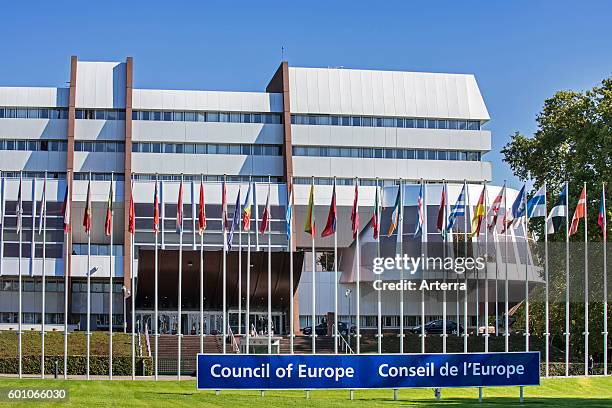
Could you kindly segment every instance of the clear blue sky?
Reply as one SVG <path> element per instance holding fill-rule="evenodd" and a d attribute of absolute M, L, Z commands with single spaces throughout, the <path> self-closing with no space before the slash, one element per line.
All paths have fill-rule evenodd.
<path fill-rule="evenodd" d="M 285 57 L 292 66 L 341 66 L 352 68 L 465 73 L 475 74 L 492 119 L 487 126 L 493 133 L 493 149 L 485 158 L 493 162 L 494 183 L 501 183 L 507 178 L 513 187 L 520 184 L 501 160 L 500 150 L 515 130 L 530 134 L 535 130 L 535 117 L 545 99 L 560 89 L 588 89 L 612 73 L 612 1 L 385 1 L 320 1 L 283 2 L 197 1 L 133 2 L 125 0 L 117 2 L 14 1 L 3 4 L 0 16 L 0 86 L 64 86 L 68 78 L 70 54 L 85 60 L 124 60 L 127 55 L 135 57 L 135 87 L 151 88 L 262 91 L 281 60 L 281 46 L 285 47 Z"/>

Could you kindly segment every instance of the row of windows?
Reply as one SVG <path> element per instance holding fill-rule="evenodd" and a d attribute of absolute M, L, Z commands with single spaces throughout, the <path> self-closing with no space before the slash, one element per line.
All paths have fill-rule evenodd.
<path fill-rule="evenodd" d="M 243 176 L 203 175 L 197 175 L 183 175 L 183 179 L 185 182 L 190 181 L 194 181 L 198 182 L 203 179 L 206 182 L 221 182 L 225 180 L 228 182 L 239 182 L 244 183 L 250 181 L 256 183 L 268 183 L 268 176 L 255 176 L 241 175 Z M 158 174 L 157 179 L 160 181 L 181 181 L 181 175 Z M 150 181 L 154 181 L 157 175 L 151 174 L 134 174 L 134 180 Z M 271 183 L 278 183 L 282 182 L 282 177 L 273 176 L 269 179 Z"/>
<path fill-rule="evenodd" d="M 276 156 L 281 156 L 281 146 L 277 145 L 247 144 L 206 144 L 202 143 L 198 144 L 182 143 L 154 143 L 141 142 L 132 144 L 132 152 L 147 153 L 162 153 L 207 154 L 251 155 Z"/>
<path fill-rule="evenodd" d="M 29 118 L 52 119 L 68 119 L 68 112 L 67 108 L 30 108 L 8 107 L 0 107 L 0 118 Z"/>
<path fill-rule="evenodd" d="M 370 158 L 401 159 L 436 160 L 471 161 L 481 161 L 481 152 L 473 151 L 437 150 L 386 148 L 358 148 L 318 146 L 293 146 L 293 156 L 335 157 Z"/>
<path fill-rule="evenodd" d="M 243 113 L 221 112 L 206 112 L 184 111 L 132 111 L 132 120 L 170 121 L 207 122 L 249 123 L 282 124 L 282 115 L 277 113 Z"/>
<path fill-rule="evenodd" d="M 55 152 L 62 151 L 67 151 L 67 142 L 62 140 L 22 140 L 0 139 L 0 150 L 17 151 L 51 151 Z"/>
<path fill-rule="evenodd" d="M 291 116 L 291 124 L 300 125 L 318 125 L 341 126 L 379 127 L 412 128 L 445 129 L 458 130 L 480 130 L 480 121 L 468 120 L 427 119 L 423 118 L 405 118 L 383 117 L 359 116 L 341 116 L 319 115 L 301 115 L 295 114 Z"/>
<path fill-rule="evenodd" d="M 91 282 L 90 287 L 90 293 L 108 293 L 110 288 L 108 282 L 101 283 L 99 282 Z M 84 282 L 73 282 L 72 287 L 73 293 L 87 293 L 87 284 Z M 122 283 L 113 283 L 113 293 L 122 293 Z M 116 278 L 115 281 L 122 281 L 122 278 Z"/>
<path fill-rule="evenodd" d="M 124 181 L 124 175 L 120 173 L 95 173 L 83 172 L 74 173 L 74 180 L 82 180 L 86 181 L 90 179 L 90 175 L 92 181 L 111 181 L 111 177 L 115 181 Z"/>
<path fill-rule="evenodd" d="M 42 280 L 28 280 L 24 279 L 22 282 L 22 291 L 27 292 L 36 292 L 34 291 L 42 292 Z M 0 291 L 18 291 L 19 287 L 18 280 L 14 278 L 5 278 L 0 279 Z M 64 284 L 63 279 L 59 281 L 47 278 L 45 284 L 45 292 L 64 292 Z"/>
<path fill-rule="evenodd" d="M 77 119 L 87 119 L 110 120 L 125 120 L 125 110 L 109 109 L 77 109 L 75 113 Z"/>
<path fill-rule="evenodd" d="M 22 315 L 22 324 L 41 324 L 41 313 L 24 312 Z M 45 313 L 45 324 L 53 324 L 58 325 L 64 323 L 64 317 L 63 313 Z M 18 324 L 19 317 L 17 312 L 2 312 L 0 315 L 0 323 Z"/>
<path fill-rule="evenodd" d="M 23 179 L 42 179 L 46 176 L 44 172 L 39 172 L 25 171 L 21 172 L 17 171 L 4 171 L 0 174 L 5 178 L 10 179 L 20 179 L 20 173 Z M 47 172 L 47 179 L 65 179 L 67 174 L 63 172 Z"/>
<path fill-rule="evenodd" d="M 75 144 L 75 151 L 90 152 L 121 153 L 125 152 L 125 142 L 107 141 L 100 141 L 92 142 L 80 141 L 76 141 Z"/>
<path fill-rule="evenodd" d="M 110 256 L 110 245 L 98 244 L 91 244 L 91 256 Z M 88 251 L 88 244 L 78 244 L 74 243 L 72 246 L 72 255 L 87 255 Z M 123 245 L 113 245 L 113 256 L 123 256 Z"/>
<path fill-rule="evenodd" d="M 376 179 L 360 178 L 358 183 L 362 186 L 377 186 L 377 182 L 379 186 L 394 186 L 399 184 L 399 180 L 395 179 Z M 314 177 L 314 184 L 319 185 L 333 185 L 334 179 L 327 177 Z M 307 185 L 311 185 L 313 181 L 313 177 L 295 177 L 293 180 L 294 184 Z M 336 178 L 336 184 L 341 185 L 352 186 L 355 182 L 355 178 Z M 411 182 L 416 184 L 420 180 L 404 180 L 404 182 Z"/>

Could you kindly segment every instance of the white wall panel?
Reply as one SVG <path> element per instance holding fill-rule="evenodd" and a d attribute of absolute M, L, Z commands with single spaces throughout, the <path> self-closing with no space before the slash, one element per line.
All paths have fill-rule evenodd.
<path fill-rule="evenodd" d="M 100 62 L 78 61 L 77 66 L 76 89 L 76 108 L 114 108 L 116 109 L 125 108 L 126 68 L 126 63 L 116 62 Z"/>
<path fill-rule="evenodd" d="M 0 87 L 0 106 L 25 107 L 68 107 L 69 88 L 35 87 Z"/>
<path fill-rule="evenodd" d="M 125 141 L 125 121 L 121 120 L 105 120 L 77 119 L 75 122 L 75 139 L 80 140 L 104 140 Z"/>
<path fill-rule="evenodd" d="M 28 119 L 4 118 L 0 120 L 0 138 L 15 139 L 67 139 L 67 120 L 63 119 Z"/>
<path fill-rule="evenodd" d="M 133 108 L 147 110 L 178 110 L 199 111 L 260 112 L 282 112 L 282 93 L 235 92 L 167 90 L 133 89 Z"/>

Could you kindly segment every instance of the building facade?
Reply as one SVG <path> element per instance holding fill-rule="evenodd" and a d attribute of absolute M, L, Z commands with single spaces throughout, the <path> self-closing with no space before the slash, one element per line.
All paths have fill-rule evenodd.
<path fill-rule="evenodd" d="M 422 181 L 427 185 L 425 200 L 428 217 L 425 240 L 439 236 L 434 226 L 443 182 L 449 182 L 448 201 L 453 204 L 465 182 L 472 207 L 477 202 L 483 183 L 491 181 L 491 164 L 482 157 L 491 149 L 491 132 L 483 128 L 490 117 L 473 75 L 289 67 L 286 62 L 281 63 L 264 92 L 224 92 L 141 89 L 134 87 L 134 63 L 130 57 L 124 62 L 89 62 L 71 58 L 68 88 L 0 87 L 0 169 L 2 176 L 1 282 L 0 318 L 2 326 L 15 326 L 18 307 L 17 277 L 22 274 L 24 325 L 41 324 L 42 274 L 46 276 L 45 323 L 63 326 L 65 274 L 69 275 L 69 321 L 72 329 L 84 329 L 87 304 L 86 276 L 90 273 L 92 328 L 108 329 L 110 303 L 114 304 L 112 322 L 118 328 L 134 320 L 140 330 L 151 328 L 154 268 L 153 198 L 157 179 L 161 203 L 161 230 L 158 235 L 161 331 L 175 334 L 179 300 L 184 314 L 180 330 L 185 334 L 220 331 L 223 233 L 221 215 L 222 181 L 227 181 L 228 213 L 233 214 L 238 195 L 241 206 L 251 184 L 255 203 L 250 231 L 235 231 L 227 260 L 229 324 L 238 332 L 243 331 L 247 292 L 247 249 L 250 245 L 250 294 L 251 322 L 258 331 L 265 320 L 268 236 L 256 233 L 268 194 L 272 214 L 270 244 L 273 255 L 273 320 L 278 333 L 289 331 L 289 304 L 293 304 L 295 329 L 311 324 L 312 304 L 309 300 L 312 287 L 311 238 L 302 228 L 311 182 L 315 185 L 315 215 L 319 231 L 325 223 L 334 180 L 337 187 L 339 257 L 350 257 L 353 240 L 349 222 L 356 177 L 361 185 L 359 203 L 364 237 L 372 211 L 377 185 L 383 188 L 385 206 L 390 207 L 400 179 L 406 190 L 404 228 L 407 242 L 414 235 L 417 194 L 415 186 Z M 333 310 L 334 279 L 339 279 L 339 313 L 342 320 L 354 320 L 350 304 L 355 283 L 350 270 L 330 271 L 326 258 L 333 249 L 333 239 L 316 237 L 317 300 L 315 306 L 318 321 Z M 289 255 L 285 216 L 289 185 L 294 185 L 294 288 L 289 285 Z M 362 283 L 362 328 L 376 327 L 376 297 L 371 284 Z M 399 322 L 398 293 L 384 295 L 383 326 L 394 331 Z M 204 246 L 205 328 L 199 325 L 200 244 Z M 111 179 L 114 184 L 113 240 L 103 232 Z M 81 225 L 90 181 L 93 225 L 90 242 Z M 200 238 L 197 223 L 200 184 L 205 190 L 207 228 Z M 47 218 L 43 261 L 43 235 L 38 230 L 41 195 L 46 176 Z M 403 316 L 408 327 L 420 319 L 419 300 L 407 298 Z M 475 326 L 481 301 L 471 295 L 480 284 L 478 276 L 469 290 L 469 326 Z M 67 186 L 71 185 L 71 232 L 64 234 L 62 206 Z M 176 233 L 177 201 L 182 179 L 184 197 L 182 238 Z M 17 205 L 22 176 L 23 232 L 17 235 Z M 128 224 L 130 196 L 134 199 L 136 219 L 133 246 Z M 442 314 L 436 297 L 427 300 L 427 321 Z M 178 298 L 179 244 L 182 249 L 182 296 Z M 518 261 L 509 279 L 522 289 Z M 488 188 L 488 203 L 499 193 L 500 187 Z M 132 320 L 129 303 L 135 294 L 136 316 Z M 508 190 L 508 207 L 518 193 Z"/>

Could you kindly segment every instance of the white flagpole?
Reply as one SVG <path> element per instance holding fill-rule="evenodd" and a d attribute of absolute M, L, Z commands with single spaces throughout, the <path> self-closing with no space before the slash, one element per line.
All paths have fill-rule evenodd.
<path fill-rule="evenodd" d="M 360 318 L 361 317 L 360 310 L 360 302 L 361 292 L 360 288 L 361 272 L 360 247 L 359 232 L 360 234 L 359 222 L 357 222 L 356 243 L 356 320 L 356 337 L 357 335 L 356 344 L 356 353 L 360 355 L 361 334 L 360 327 L 361 329 Z M 356 209 L 356 213 L 355 217 L 358 219 L 359 204 L 358 203 L 358 189 L 356 193 L 355 205 Z M 356 177 L 355 181 L 357 190 L 359 187 L 359 179 L 360 178 Z"/>
<path fill-rule="evenodd" d="M 88 250 L 87 253 L 87 307 L 86 316 L 87 320 L 86 325 L 86 377 L 88 381 L 90 378 L 90 358 L 91 336 L 91 329 L 90 325 L 91 315 L 91 229 L 87 233 L 88 244 L 87 245 Z M 88 194 L 86 206 L 86 211 L 91 201 L 91 172 L 89 173 L 88 190 Z M 92 216 L 93 211 L 89 207 L 90 215 L 87 216 L 90 220 L 89 222 L 93 223 Z"/>
<path fill-rule="evenodd" d="M 251 224 L 249 219 L 249 228 L 247 232 L 247 259 L 246 282 L 246 300 L 245 309 L 246 341 L 246 354 L 250 354 L 250 338 L 251 334 L 250 323 L 250 294 L 251 290 L 250 285 L 251 277 L 250 279 L 251 265 Z M 252 184 L 252 178 L 253 177 L 249 176 L 249 188 L 252 188 L 254 200 L 256 197 L 255 192 L 256 188 L 256 184 Z M 258 233 L 257 228 L 255 231 L 256 235 Z M 255 210 L 255 215 L 257 212 Z M 250 210 L 252 211 L 252 207 Z"/>
<path fill-rule="evenodd" d="M 154 255 L 155 259 L 154 282 L 154 317 L 155 321 L 154 326 L 155 331 L 154 336 L 155 348 L 154 377 L 157 382 L 158 378 L 158 371 L 159 365 L 158 360 L 159 352 L 159 307 L 158 303 L 159 299 L 159 261 L 158 238 L 159 233 L 154 230 L 155 240 L 155 250 Z M 155 183 L 156 197 L 154 197 L 154 205 L 159 206 L 159 201 L 158 176 L 156 173 Z M 153 210 L 155 211 L 159 211 L 159 207 Z M 158 224 L 157 229 L 161 228 Z M 155 201 L 157 198 L 157 204 Z"/>
<path fill-rule="evenodd" d="M 422 204 L 421 202 L 423 216 L 421 230 L 421 247 L 422 253 L 426 253 L 427 249 L 425 243 L 427 239 L 426 235 L 427 233 L 427 220 L 426 215 L 427 211 L 426 190 L 425 183 L 423 179 L 421 179 L 422 197 L 421 196 Z M 425 325 L 425 289 L 421 287 L 421 331 L 420 335 L 421 339 L 421 353 L 425 353 L 425 340 L 426 336 Z M 427 267 L 426 264 L 422 269 L 423 273 L 422 279 L 424 280 Z"/>
<path fill-rule="evenodd" d="M 508 292 L 509 294 L 508 287 L 509 284 L 508 279 L 508 247 L 507 243 L 508 237 L 508 218 L 507 195 L 507 190 L 504 195 L 504 208 L 505 210 L 503 222 L 504 236 L 504 255 L 505 273 L 504 296 L 504 310 L 505 314 L 504 319 L 504 336 L 505 338 L 504 347 L 505 352 L 509 352 L 509 317 L 508 315 L 509 311 Z M 504 185 L 506 182 L 504 180 Z"/>
<path fill-rule="evenodd" d="M 334 353 L 338 355 L 338 343 L 339 339 L 338 332 L 338 325 L 339 321 L 338 316 L 338 271 L 337 254 L 338 256 L 337 247 L 337 224 L 334 233 Z M 334 183 L 332 195 L 335 191 L 336 187 L 336 176 L 334 176 Z M 350 337 L 350 326 L 348 330 L 348 334 Z M 337 212 L 333 215 L 337 217 Z"/>
<path fill-rule="evenodd" d="M 19 282 L 18 280 L 19 292 L 18 299 L 19 303 L 18 308 L 18 346 L 19 364 L 18 370 L 19 378 L 22 378 L 22 249 L 23 221 L 22 216 L 23 210 L 22 205 L 23 187 L 22 182 L 24 173 L 20 172 L 20 179 L 18 205 L 17 221 L 19 230 L 18 232 L 19 240 L 19 255 L 18 268 Z"/>
<path fill-rule="evenodd" d="M 135 328 L 136 321 L 135 308 L 136 286 L 134 261 L 135 259 L 135 236 L 136 232 L 134 229 L 134 233 L 130 234 L 131 243 L 130 241 L 131 249 L 130 274 L 131 284 L 131 292 L 130 296 L 131 300 L 131 346 L 132 368 L 132 380 L 136 379 L 135 378 L 136 372 L 136 358 L 135 354 L 136 350 L 136 346 L 135 339 L 136 335 Z M 130 191 L 133 198 L 133 172 L 130 176 L 131 189 Z M 135 219 L 135 213 L 134 216 Z"/>
<path fill-rule="evenodd" d="M 180 225 L 178 225 L 179 231 L 179 249 L 178 272 L 178 303 L 177 334 L 177 341 L 178 345 L 177 354 L 178 359 L 177 364 L 177 377 L 180 382 L 181 378 L 181 357 L 182 339 L 182 257 L 183 235 L 183 204 L 178 202 L 176 203 L 182 207 L 177 210 L 177 217 L 180 213 Z M 181 177 L 179 189 L 180 201 L 183 201 L 183 193 L 182 189 L 183 185 L 183 173 Z"/>
<path fill-rule="evenodd" d="M 4 222 L 5 208 L 4 204 L 5 200 L 5 180 L 3 176 L 2 171 L 0 171 L 0 276 L 2 276 L 3 269 L 2 265 L 4 257 Z"/>
<path fill-rule="evenodd" d="M 399 328 L 400 354 L 404 354 L 404 340 L 405 336 L 404 329 L 404 284 L 403 286 L 404 278 L 404 268 L 400 268 L 400 281 L 401 283 L 399 313 Z M 402 180 L 400 177 L 398 193 L 400 196 L 399 205 L 399 218 L 397 230 L 400 252 L 400 257 L 403 258 L 403 217 L 404 213 L 403 190 L 403 185 Z"/>
<path fill-rule="evenodd" d="M 113 235 L 114 213 L 114 209 L 111 203 L 110 243 L 109 260 L 110 265 L 109 274 L 109 379 L 112 380 L 113 374 L 113 368 L 112 364 L 113 360 L 113 288 L 113 273 L 114 269 L 113 250 Z M 113 195 L 114 193 L 113 184 L 114 174 L 111 173 L 111 186 L 110 188 Z M 112 204 L 114 197 L 111 195 L 110 199 Z"/>
<path fill-rule="evenodd" d="M 268 212 L 268 226 L 267 230 L 268 240 L 268 256 L 267 287 L 268 297 L 267 301 L 268 305 L 268 317 L 267 328 L 268 334 L 267 338 L 268 342 L 268 354 L 272 354 L 272 286 L 272 279 L 271 264 L 272 260 L 271 253 L 271 212 L 269 200 L 270 196 L 271 184 L 270 179 L 270 175 L 268 175 L 268 196 L 266 205 L 267 205 L 266 211 Z"/>
<path fill-rule="evenodd" d="M 315 276 L 316 268 L 315 243 L 315 232 L 314 228 L 311 228 L 311 242 L 312 264 L 312 320 L 311 324 L 312 330 L 311 337 L 312 335 L 312 354 L 316 354 L 316 280 Z M 315 203 L 314 202 L 314 175 L 312 178 L 312 185 L 313 199 L 311 211 L 314 218 Z M 313 221 L 311 218 L 311 223 Z"/>
<path fill-rule="evenodd" d="M 606 252 L 607 240 L 607 218 L 605 194 L 605 182 L 602 182 L 602 204 L 604 209 L 603 220 L 603 296 L 604 319 L 603 328 L 603 334 L 604 340 L 603 344 L 604 358 L 604 375 L 608 376 L 608 327 L 607 323 L 608 319 L 608 308 L 607 301 L 608 303 L 607 280 L 607 256 Z"/>
<path fill-rule="evenodd" d="M 565 308 L 565 334 L 564 332 L 565 340 L 565 377 L 569 376 L 569 372 L 570 332 L 570 306 L 569 299 L 570 295 L 569 290 L 569 282 L 570 284 L 569 275 L 569 192 L 568 183 L 566 180 L 565 185 L 566 196 L 565 203 L 566 209 L 565 213 L 566 239 L 566 285 Z"/>
<path fill-rule="evenodd" d="M 200 328 L 199 332 L 200 338 L 200 353 L 204 353 L 204 238 L 204 230 L 200 229 L 200 294 Z M 204 177 L 201 173 L 201 187 L 203 184 Z M 198 228 L 200 228 L 199 222 L 199 214 L 198 217 Z M 205 204 L 203 201 L 202 203 L 203 207 Z M 203 208 L 201 211 L 205 211 Z M 195 203 L 192 204 L 195 206 Z"/>
<path fill-rule="evenodd" d="M 242 272 L 242 226 L 241 217 L 238 221 L 238 234 L 239 238 L 238 255 L 238 334 L 242 334 Z M 238 209 L 240 217 L 243 213 Z M 240 201 L 238 205 L 241 205 Z"/>
<path fill-rule="evenodd" d="M 468 353 L 468 287 L 467 270 L 464 274 L 465 285 L 466 287 L 464 295 L 464 331 L 463 335 L 464 341 L 464 353 Z M 465 256 L 467 256 L 467 251 L 468 247 L 467 243 L 468 237 L 467 228 L 468 222 L 467 224 L 469 205 L 469 192 L 467 186 L 467 182 L 468 181 L 464 180 L 465 203 L 464 208 L 464 244 Z"/>
<path fill-rule="evenodd" d="M 489 326 L 488 322 L 489 314 L 489 288 L 488 265 L 488 221 L 487 217 L 488 211 L 488 201 L 487 180 L 484 183 L 484 213 L 485 211 L 484 219 L 485 241 L 485 283 L 484 292 L 485 290 L 484 299 L 484 326 L 485 328 L 483 336 L 484 336 L 485 353 L 489 353 Z"/>
<path fill-rule="evenodd" d="M 543 229 L 545 246 L 545 262 L 544 266 L 545 280 L 545 334 L 544 332 L 545 340 L 545 375 L 548 379 L 549 375 L 550 351 L 550 328 L 549 305 L 549 280 L 548 257 L 548 243 L 547 220 L 548 215 L 547 204 L 547 185 L 544 181 L 544 198 L 545 216 Z"/>
<path fill-rule="evenodd" d="M 584 332 L 585 343 L 584 362 L 584 374 L 585 376 L 589 375 L 589 303 L 589 286 L 588 259 L 587 236 L 588 222 L 587 213 L 588 207 L 587 202 L 587 189 L 586 182 L 584 182 L 583 187 L 585 192 L 584 215 L 584 275 L 585 284 L 584 295 L 584 323 L 585 327 Z"/>
<path fill-rule="evenodd" d="M 222 209 L 222 215 L 223 245 L 222 285 L 222 303 L 223 301 L 222 310 L 222 322 L 223 326 L 222 333 L 222 351 L 224 355 L 226 352 L 227 326 L 228 325 L 227 318 L 227 254 L 227 242 L 226 219 L 225 206 Z M 222 188 L 222 196 L 225 192 L 225 205 L 227 205 L 226 175 L 224 178 Z"/>
<path fill-rule="evenodd" d="M 45 170 L 43 189 L 43 194 L 41 202 L 42 226 L 43 245 L 42 246 L 42 288 L 41 311 L 41 378 L 45 378 L 45 321 L 46 309 L 45 305 L 46 301 L 46 258 L 46 216 L 47 218 L 46 201 L 47 173 Z"/>
<path fill-rule="evenodd" d="M 378 232 L 376 239 L 377 258 L 380 258 L 380 253 L 381 213 L 380 211 L 381 205 L 382 194 L 378 196 L 379 189 L 382 190 L 379 186 L 379 181 L 377 177 L 376 182 L 376 196 L 377 200 L 375 204 L 378 206 L 373 210 L 376 211 L 376 216 Z M 378 354 L 382 354 L 382 307 L 381 290 L 377 291 L 377 350 Z"/>
<path fill-rule="evenodd" d="M 68 277 L 69 265 L 71 254 L 69 246 L 70 246 L 69 231 L 65 230 L 71 227 L 71 219 L 69 218 L 68 221 L 68 228 L 65 228 L 64 234 L 65 246 L 64 273 L 64 362 L 63 373 L 64 379 L 68 378 L 67 370 L 68 368 L 68 307 L 68 293 L 69 281 Z M 71 199 L 72 195 L 71 184 L 71 179 L 70 172 L 66 172 L 67 189 L 66 206 L 64 210 L 67 216 L 71 217 Z"/>
<path fill-rule="evenodd" d="M 292 190 L 288 192 L 288 206 L 291 206 L 291 210 L 289 222 L 290 232 L 288 239 L 288 243 L 290 254 L 290 280 L 289 284 L 290 288 L 289 299 L 289 309 L 290 317 L 289 315 L 290 327 L 290 354 L 294 354 L 294 315 L 294 273 L 293 269 L 294 265 L 293 254 L 293 210 L 294 212 L 293 203 L 293 192 L 294 186 L 293 181 L 293 177 L 291 177 L 289 186 Z"/>
<path fill-rule="evenodd" d="M 446 180 L 443 179 L 442 188 L 442 193 L 444 196 L 444 206 L 442 210 L 443 217 L 442 228 L 442 239 L 443 259 L 446 259 L 447 253 L 446 255 L 447 238 L 446 227 L 447 213 L 446 211 L 448 199 L 446 184 Z M 447 297 L 446 290 L 442 291 L 443 301 L 443 318 L 442 339 L 442 343 L 443 353 L 447 353 L 447 336 L 448 338 L 447 329 Z M 443 270 L 443 281 L 446 285 L 447 278 L 447 274 L 446 270 Z"/>
<path fill-rule="evenodd" d="M 524 228 L 525 240 L 525 281 L 524 285 L 525 295 L 525 331 L 524 335 L 525 339 L 525 350 L 529 351 L 530 342 L 529 321 L 529 314 L 530 310 L 529 306 L 529 278 L 528 274 L 529 256 L 529 215 L 527 209 L 527 196 L 526 191 L 523 197 L 523 204 L 525 208 Z"/>

